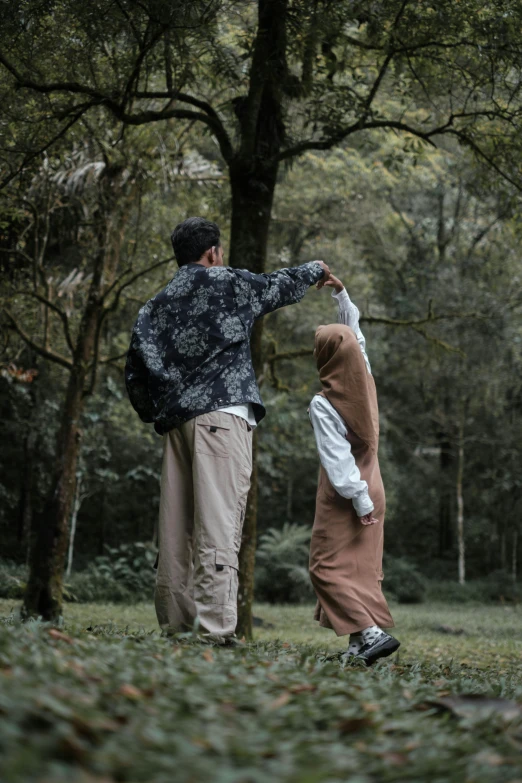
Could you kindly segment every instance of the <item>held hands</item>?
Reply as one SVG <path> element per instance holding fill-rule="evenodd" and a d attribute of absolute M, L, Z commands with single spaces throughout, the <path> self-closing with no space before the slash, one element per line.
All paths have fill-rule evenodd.
<path fill-rule="evenodd" d="M 320 289 L 326 286 L 329 287 L 333 287 L 337 293 L 339 293 L 345 288 L 341 280 L 333 275 L 328 266 L 322 260 L 318 260 L 315 262 L 320 264 L 324 271 L 323 277 L 316 283 L 316 288 Z"/>
<path fill-rule="evenodd" d="M 317 260 L 316 263 L 320 264 L 324 271 L 323 277 L 316 283 L 316 288 L 321 289 L 327 282 L 331 278 L 331 273 L 329 267 L 321 260 Z"/>
<path fill-rule="evenodd" d="M 328 280 L 324 282 L 324 286 L 333 287 L 338 295 L 344 288 L 342 281 L 331 273 L 330 272 L 330 276 Z"/>
<path fill-rule="evenodd" d="M 378 523 L 379 520 L 374 517 L 373 516 L 373 512 L 371 512 L 361 517 L 360 516 L 360 520 L 363 525 L 370 525 Z"/>

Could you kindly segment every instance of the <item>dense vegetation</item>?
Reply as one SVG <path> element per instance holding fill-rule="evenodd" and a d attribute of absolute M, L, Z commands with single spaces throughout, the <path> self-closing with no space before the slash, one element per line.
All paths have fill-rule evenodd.
<path fill-rule="evenodd" d="M 257 605 L 255 613 L 265 624 L 256 631 L 257 642 L 241 649 L 217 649 L 198 644 L 190 635 L 175 640 L 158 637 L 152 605 L 142 605 L 128 609 L 99 605 L 69 608 L 67 625 L 60 630 L 38 623 L 21 624 L 5 615 L 0 626 L 0 777 L 10 783 L 38 780 L 77 783 L 88 781 L 190 781 L 210 779 L 219 783 L 281 781 L 292 783 L 402 781 L 446 781 L 450 783 L 505 783 L 521 778 L 521 634 L 518 609 L 494 608 L 470 615 L 443 605 L 394 609 L 404 647 L 399 659 L 380 663 L 374 669 L 342 668 L 333 634 L 311 628 L 310 608 L 281 610 Z M 3 601 L 0 610 L 7 613 L 10 605 Z"/>

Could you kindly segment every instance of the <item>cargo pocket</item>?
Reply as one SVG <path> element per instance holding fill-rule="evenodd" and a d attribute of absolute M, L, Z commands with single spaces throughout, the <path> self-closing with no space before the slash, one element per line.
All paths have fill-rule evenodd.
<path fill-rule="evenodd" d="M 230 428 L 209 423 L 202 423 L 198 422 L 196 427 L 195 448 L 196 453 L 203 454 L 215 457 L 229 458 L 229 450 Z"/>
<path fill-rule="evenodd" d="M 215 568 L 213 598 L 215 604 L 224 605 L 235 603 L 237 599 L 238 579 L 238 555 L 234 549 L 215 549 Z"/>

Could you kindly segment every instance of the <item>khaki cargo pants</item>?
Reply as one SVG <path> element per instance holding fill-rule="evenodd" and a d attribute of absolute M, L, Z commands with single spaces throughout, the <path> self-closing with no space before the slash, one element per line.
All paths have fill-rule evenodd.
<path fill-rule="evenodd" d="M 160 627 L 173 631 L 186 630 L 192 627 L 197 616 L 201 632 L 227 636 L 234 633 L 237 622 L 238 556 L 252 468 L 252 430 L 243 418 L 217 411 L 196 417 L 165 435 L 159 521 L 159 553 L 155 595 L 155 606 Z"/>

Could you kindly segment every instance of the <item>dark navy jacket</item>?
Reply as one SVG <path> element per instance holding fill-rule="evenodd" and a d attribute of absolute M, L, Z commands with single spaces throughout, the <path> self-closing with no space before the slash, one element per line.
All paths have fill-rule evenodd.
<path fill-rule="evenodd" d="M 154 422 L 156 431 L 162 434 L 192 418 L 222 407 L 251 403 L 258 422 L 264 417 L 265 411 L 256 381 L 250 353 L 250 335 L 256 319 L 283 306 L 299 302 L 310 286 L 321 279 L 324 270 L 316 261 L 301 266 L 259 275 L 229 267 L 204 267 L 198 264 L 184 265 L 165 288 L 142 307 L 133 330 L 125 371 L 126 384 L 131 403 L 143 421 Z"/>

